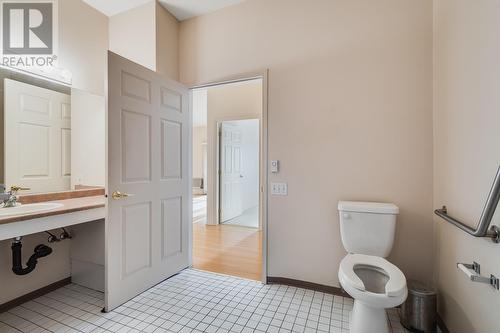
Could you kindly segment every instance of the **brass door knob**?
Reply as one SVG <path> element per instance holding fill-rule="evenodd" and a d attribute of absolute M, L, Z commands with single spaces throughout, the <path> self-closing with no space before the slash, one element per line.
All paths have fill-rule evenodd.
<path fill-rule="evenodd" d="M 131 196 L 130 194 L 119 192 L 121 191 L 114 191 L 112 194 L 112 198 L 115 200 L 120 200 Z"/>
<path fill-rule="evenodd" d="M 10 189 L 11 193 L 15 193 L 19 191 L 27 191 L 32 189 L 25 187 L 24 187 L 13 185 Z"/>

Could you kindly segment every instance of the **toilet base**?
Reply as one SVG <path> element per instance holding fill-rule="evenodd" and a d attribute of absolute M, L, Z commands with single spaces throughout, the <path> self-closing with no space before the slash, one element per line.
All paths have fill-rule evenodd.
<path fill-rule="evenodd" d="M 368 332 L 373 333 L 390 333 L 390 331 L 386 312 L 384 308 L 377 308 L 371 307 L 355 299 L 353 309 L 351 314 L 350 327 L 350 333 L 364 333 Z"/>

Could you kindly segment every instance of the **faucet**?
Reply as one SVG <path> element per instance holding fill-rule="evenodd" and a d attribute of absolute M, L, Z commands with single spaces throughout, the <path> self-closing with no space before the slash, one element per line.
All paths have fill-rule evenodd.
<path fill-rule="evenodd" d="M 0 202 L 3 202 L 3 208 L 7 208 L 14 207 L 17 205 L 18 195 L 17 197 L 17 192 L 21 190 L 30 190 L 29 188 L 25 188 L 17 186 L 13 186 L 11 187 L 9 192 L 6 192 L 6 188 L 4 184 L 0 184 Z"/>
<path fill-rule="evenodd" d="M 4 202 L 10 198 L 10 193 L 7 193 L 5 192 L 6 188 L 4 184 L 0 184 L 0 202 Z"/>

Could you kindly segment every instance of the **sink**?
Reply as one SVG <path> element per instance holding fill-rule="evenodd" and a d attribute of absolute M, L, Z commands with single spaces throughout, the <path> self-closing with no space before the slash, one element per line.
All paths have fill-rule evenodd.
<path fill-rule="evenodd" d="M 64 205 L 60 203 L 36 203 L 34 204 L 19 205 L 15 207 L 5 208 L 0 208 L 0 218 L 3 217 L 28 214 L 36 213 L 53 210 L 59 208 Z"/>

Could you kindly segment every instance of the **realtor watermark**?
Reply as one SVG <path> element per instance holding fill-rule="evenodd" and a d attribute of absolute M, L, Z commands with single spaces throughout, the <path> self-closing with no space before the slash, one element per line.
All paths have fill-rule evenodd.
<path fill-rule="evenodd" d="M 0 0 L 1 8 L 1 12 L 0 16 L 2 20 L 1 29 L 1 50 L 2 56 L 1 61 L 1 65 L 10 67 L 23 68 L 38 67 L 36 68 L 53 67 L 56 65 L 57 57 L 58 35 L 57 4 L 56 0 Z"/>

